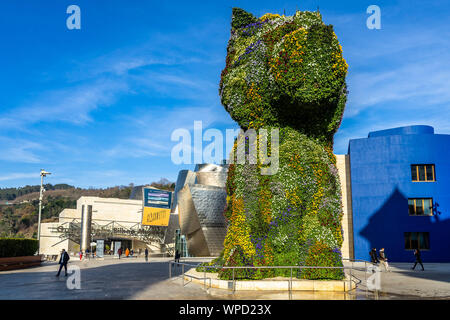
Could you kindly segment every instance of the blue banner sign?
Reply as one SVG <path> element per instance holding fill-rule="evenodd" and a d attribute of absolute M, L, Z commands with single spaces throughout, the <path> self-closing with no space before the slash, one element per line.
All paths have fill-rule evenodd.
<path fill-rule="evenodd" d="M 172 196 L 172 192 L 163 190 L 156 189 L 144 188 L 144 207 L 148 207 L 159 208 L 169 209 L 171 208 Z"/>

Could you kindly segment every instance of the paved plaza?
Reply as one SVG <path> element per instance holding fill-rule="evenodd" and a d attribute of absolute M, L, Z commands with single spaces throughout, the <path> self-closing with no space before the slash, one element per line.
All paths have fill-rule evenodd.
<path fill-rule="evenodd" d="M 63 271 L 59 278 L 55 276 L 58 266 L 55 262 L 46 262 L 40 267 L 11 271 L 0 272 L 0 299 L 126 299 L 179 300 L 190 299 L 201 300 L 212 299 L 216 300 L 243 299 L 289 299 L 288 292 L 233 292 L 216 289 L 205 290 L 197 284 L 188 283 L 183 286 L 179 267 L 173 270 L 173 278 L 169 280 L 169 258 L 151 258 L 149 263 L 142 258 L 124 258 L 120 260 L 108 257 L 103 260 L 76 261 L 73 257 L 69 264 L 80 266 L 81 280 L 81 290 L 69 290 L 66 285 L 66 278 Z M 410 271 L 411 264 L 393 264 L 391 273 L 381 273 L 381 280 L 382 292 L 377 296 L 370 293 L 366 296 L 364 281 L 364 273 L 360 271 L 354 271 L 355 276 L 362 280 L 357 291 L 350 293 L 329 293 L 297 292 L 292 295 L 291 299 L 333 299 L 337 300 L 370 299 L 450 299 L 450 264 L 425 264 L 426 271 Z M 192 259 L 185 262 L 195 264 L 204 261 L 204 259 Z"/>
<path fill-rule="evenodd" d="M 416 270 L 411 270 L 413 262 L 409 263 L 391 263 L 390 268 L 388 273 L 381 265 L 381 284 L 380 299 L 387 298 L 393 299 L 397 298 L 404 299 L 450 299 L 450 263 L 424 263 L 425 271 L 422 271 L 420 266 L 416 266 Z M 361 282 L 358 286 L 360 291 L 366 291 L 365 280 L 369 274 L 364 275 L 363 269 L 364 263 L 354 263 L 353 266 L 355 267 L 354 274 Z M 345 263 L 345 266 L 350 266 L 350 263 Z"/>

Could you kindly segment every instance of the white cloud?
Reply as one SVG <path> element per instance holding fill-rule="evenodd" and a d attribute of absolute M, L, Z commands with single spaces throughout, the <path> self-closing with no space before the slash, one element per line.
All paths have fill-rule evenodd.
<path fill-rule="evenodd" d="M 18 108 L 13 109 L 9 112 L 0 115 L 0 128 L 5 129 L 10 128 L 17 129 L 33 123 L 42 122 L 52 122 L 56 121 L 77 124 L 83 124 L 92 120 L 89 113 L 102 106 L 108 106 L 115 102 L 119 94 L 126 92 L 128 90 L 128 86 L 124 81 L 104 79 L 100 79 L 92 83 L 85 83 L 77 86 L 67 87 L 63 89 L 49 91 L 44 93 L 35 101 Z"/>
<path fill-rule="evenodd" d="M 12 162 L 33 163 L 38 163 L 42 161 L 40 157 L 36 153 L 36 151 L 45 149 L 43 145 L 35 142 L 21 139 L 9 139 L 11 138 L 0 137 L 0 143 L 1 149 L 0 156 L 0 160 L 8 161 Z"/>
<path fill-rule="evenodd" d="M 0 181 L 14 180 L 23 179 L 34 178 L 39 179 L 39 172 L 36 172 L 32 173 L 11 173 L 1 176 L 0 177 Z"/>
<path fill-rule="evenodd" d="M 109 158 L 131 158 L 152 157 L 156 156 L 169 157 L 172 149 L 177 143 L 170 140 L 171 135 L 174 130 L 182 128 L 188 130 L 193 134 L 194 121 L 202 121 L 202 126 L 203 130 L 215 126 L 221 126 L 225 125 L 231 128 L 237 127 L 225 111 L 221 105 L 214 105 L 209 107 L 184 107 L 182 106 L 169 108 L 157 106 L 141 108 L 141 111 L 136 112 L 141 116 L 127 116 L 123 120 L 129 127 L 134 129 L 130 135 L 124 137 L 113 147 L 100 152 L 100 157 L 103 155 Z"/>
<path fill-rule="evenodd" d="M 450 103 L 450 66 L 443 64 L 442 60 L 422 61 L 420 63 L 413 63 L 404 65 L 390 71 L 360 73 L 350 76 L 349 83 L 349 88 L 350 92 L 348 104 L 349 106 L 347 115 L 351 117 L 356 115 L 364 109 L 382 104 L 387 102 L 398 101 L 401 109 L 410 109 L 419 104 L 423 107 L 432 105 Z M 409 103 L 411 99 L 415 99 L 413 103 Z"/>

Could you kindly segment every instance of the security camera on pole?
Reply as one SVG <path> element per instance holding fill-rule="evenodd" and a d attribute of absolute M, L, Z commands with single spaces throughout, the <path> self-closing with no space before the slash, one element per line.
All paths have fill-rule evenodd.
<path fill-rule="evenodd" d="M 43 192 L 45 191 L 43 188 L 43 179 L 46 175 L 50 175 L 52 173 L 48 172 L 44 171 L 46 170 L 41 169 L 40 173 L 41 179 L 40 192 L 39 201 L 39 205 L 38 224 L 38 232 L 37 236 L 38 240 L 38 256 L 40 253 L 40 237 L 41 219 L 42 204 L 43 196 Z"/>

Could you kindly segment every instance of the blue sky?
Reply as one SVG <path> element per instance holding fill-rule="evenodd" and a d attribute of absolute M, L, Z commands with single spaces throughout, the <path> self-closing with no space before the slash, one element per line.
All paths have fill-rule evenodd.
<path fill-rule="evenodd" d="M 369 131 L 414 124 L 434 125 L 436 133 L 450 134 L 450 30 L 449 26 L 450 6 L 446 1 L 235 1 L 230 0 L 200 1 L 34 0 L 3 0 L 0 12 L 0 33 L 2 38 L 0 85 L 0 187 L 13 187 L 39 183 L 39 169 L 43 168 L 54 173 L 45 180 L 51 183 L 67 183 L 82 187 L 100 187 L 149 183 L 165 177 L 175 182 L 178 171 L 193 166 L 172 164 L 170 156 L 172 147 L 177 143 L 170 140 L 171 131 L 178 128 L 192 129 L 195 120 L 203 120 L 203 127 L 223 129 L 237 127 L 220 104 L 218 89 L 221 71 L 224 67 L 232 7 L 236 6 L 260 16 L 267 12 L 292 14 L 297 10 L 316 10 L 318 5 L 326 23 L 334 25 L 349 67 L 347 82 L 350 93 L 342 125 L 335 137 L 335 153 L 346 153 L 349 139 L 365 137 Z M 81 7 L 81 30 L 68 30 L 66 26 L 66 9 L 71 3 Z M 367 7 L 376 3 L 381 9 L 381 30 L 370 30 L 366 27 Z"/>

